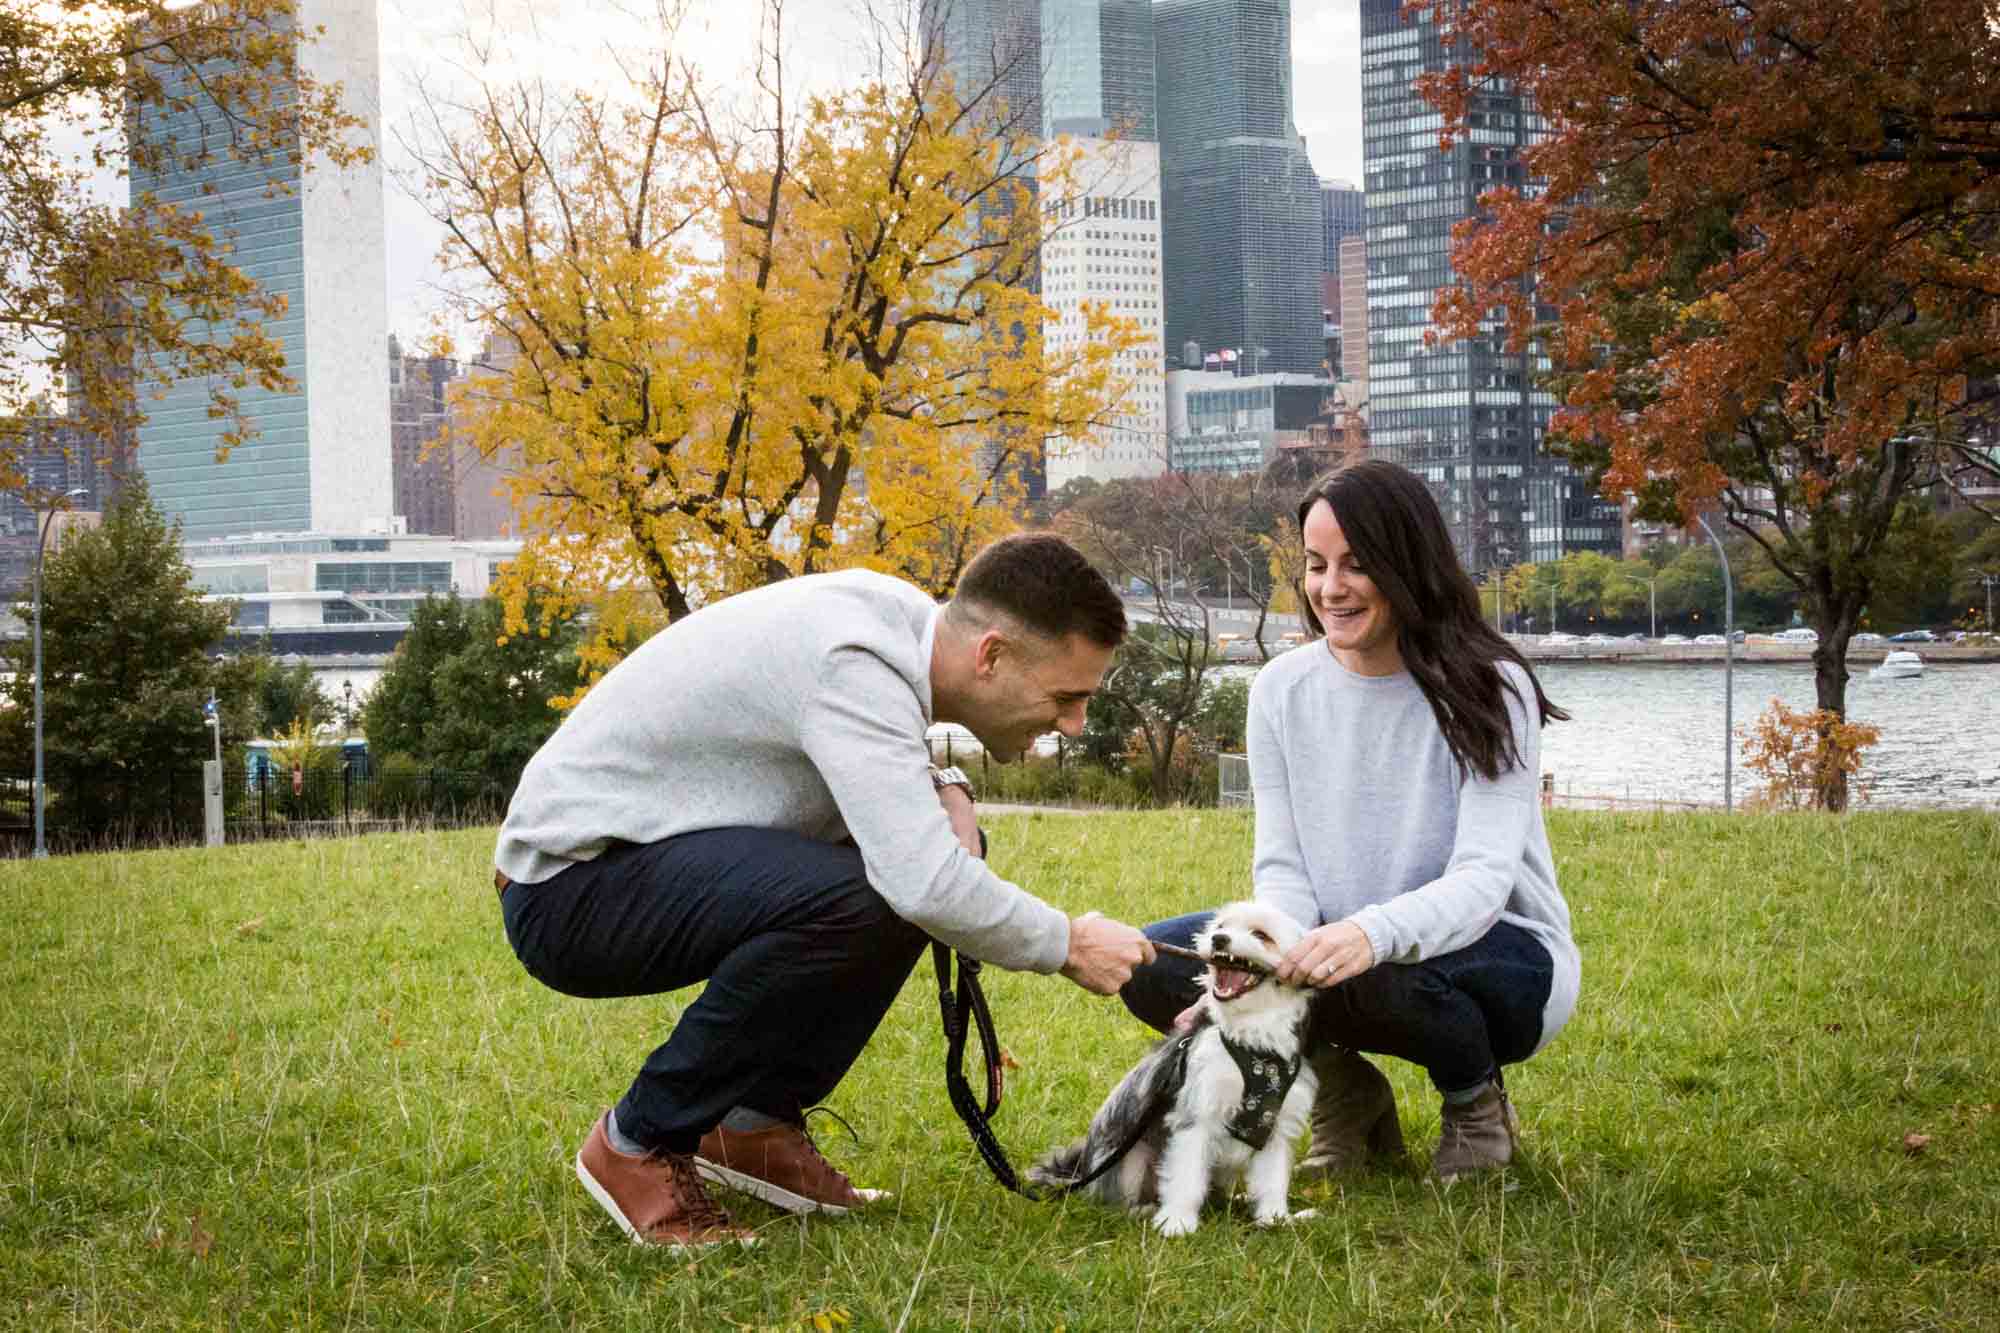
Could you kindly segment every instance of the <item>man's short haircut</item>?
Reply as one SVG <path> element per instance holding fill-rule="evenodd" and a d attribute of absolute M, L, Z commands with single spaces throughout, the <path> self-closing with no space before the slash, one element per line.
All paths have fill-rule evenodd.
<path fill-rule="evenodd" d="M 1016 533 L 993 542 L 971 561 L 958 583 L 951 605 L 959 616 L 981 618 L 997 612 L 1050 641 L 1060 642 L 1074 632 L 1100 647 L 1117 648 L 1126 634 L 1125 607 L 1109 583 L 1072 544 L 1057 535 L 1042 533 Z"/>

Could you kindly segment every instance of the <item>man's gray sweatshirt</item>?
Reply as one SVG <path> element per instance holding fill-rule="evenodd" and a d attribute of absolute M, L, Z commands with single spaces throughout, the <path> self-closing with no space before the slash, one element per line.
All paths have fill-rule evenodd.
<path fill-rule="evenodd" d="M 1381 677 L 1358 676 L 1342 667 L 1321 640 L 1282 655 L 1259 672 L 1250 691 L 1247 745 L 1256 812 L 1254 892 L 1309 927 L 1350 919 L 1367 935 L 1378 963 L 1412 963 L 1466 947 L 1503 919 L 1526 929 L 1548 949 L 1555 967 L 1540 1040 L 1545 1044 L 1570 1019 L 1580 989 L 1580 963 L 1539 804 L 1539 719 L 1528 674 L 1510 662 L 1500 667 L 1520 695 L 1505 694 L 1521 763 L 1492 780 L 1461 771 L 1418 684 L 1407 672 Z"/>
<path fill-rule="evenodd" d="M 939 608 L 922 590 L 884 574 L 852 571 L 797 578 L 712 603 L 655 636 L 605 675 L 530 762 L 514 795 L 494 853 L 498 870 L 530 888 L 574 862 L 594 859 L 612 840 L 643 844 L 698 830 L 726 827 L 780 828 L 834 843 L 851 836 L 862 854 L 869 882 L 897 914 L 954 948 L 1005 968 L 1054 973 L 1067 960 L 1069 920 L 1063 913 L 996 875 L 958 843 L 929 778 L 930 662 Z"/>

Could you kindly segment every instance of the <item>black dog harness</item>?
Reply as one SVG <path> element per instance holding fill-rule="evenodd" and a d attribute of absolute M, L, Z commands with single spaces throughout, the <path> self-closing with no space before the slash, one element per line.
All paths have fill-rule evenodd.
<path fill-rule="evenodd" d="M 1254 1150 L 1261 1150 L 1268 1142 L 1276 1126 L 1279 1111 L 1296 1078 L 1303 1059 L 1297 1053 L 1287 1059 L 1263 1048 L 1239 1044 L 1222 1035 L 1222 1045 L 1237 1065 L 1244 1081 L 1242 1099 L 1226 1123 L 1226 1130 L 1231 1136 Z M 1180 1073 L 1184 1079 L 1185 1062 L 1183 1058 Z"/>

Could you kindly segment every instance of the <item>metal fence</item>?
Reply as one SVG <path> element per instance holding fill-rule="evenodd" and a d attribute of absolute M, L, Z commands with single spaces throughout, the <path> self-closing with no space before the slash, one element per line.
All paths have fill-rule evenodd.
<path fill-rule="evenodd" d="M 1223 807 L 1251 808 L 1254 804 L 1247 755 L 1222 753 L 1218 755 L 1218 804 Z"/>
<path fill-rule="evenodd" d="M 235 760 L 225 761 L 223 782 L 225 842 L 332 836 L 410 827 L 459 827 L 497 823 L 504 814 L 514 783 L 484 774 L 397 765 L 371 771 L 363 764 L 339 764 L 292 771 Z M 202 774 L 197 768 L 141 791 L 102 777 L 50 781 L 44 838 L 51 852 L 202 843 L 205 837 Z M 32 848 L 32 791 L 27 778 L 0 778 L 0 855 L 22 855 Z"/>

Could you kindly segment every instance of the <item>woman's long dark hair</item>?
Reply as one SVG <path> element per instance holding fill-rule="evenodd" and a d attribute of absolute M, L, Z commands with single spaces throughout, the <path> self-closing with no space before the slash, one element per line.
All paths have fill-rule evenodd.
<path fill-rule="evenodd" d="M 1499 668 L 1500 661 L 1512 661 L 1527 671 L 1541 721 L 1568 720 L 1568 714 L 1550 702 L 1524 656 L 1482 617 L 1477 590 L 1461 564 L 1436 501 L 1420 477 L 1393 463 L 1370 459 L 1346 465 L 1317 479 L 1300 500 L 1296 514 L 1301 530 L 1314 504 L 1327 502 L 1362 570 L 1392 606 L 1402 660 L 1430 704 L 1452 755 L 1462 765 L 1491 780 L 1521 762 L 1502 690 L 1518 695 L 1517 687 Z M 1295 584 L 1304 619 L 1316 636 L 1325 631 L 1301 584 Z"/>

